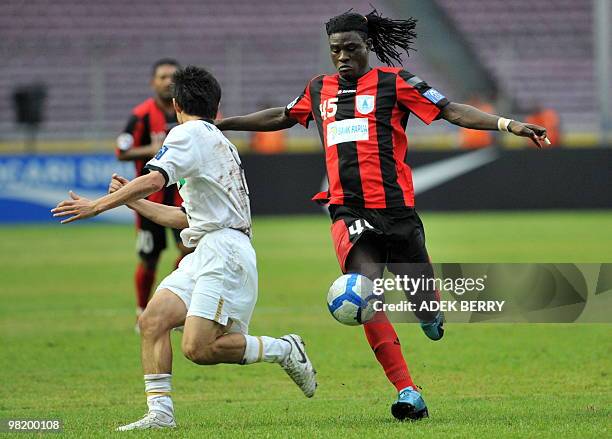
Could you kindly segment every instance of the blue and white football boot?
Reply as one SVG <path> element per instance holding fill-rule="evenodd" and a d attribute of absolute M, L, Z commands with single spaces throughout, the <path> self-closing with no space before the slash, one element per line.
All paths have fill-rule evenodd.
<path fill-rule="evenodd" d="M 439 312 L 434 320 L 430 322 L 420 322 L 421 328 L 427 337 L 435 341 L 442 339 L 444 332 L 443 323 L 444 325 L 444 314 L 441 312 Z"/>
<path fill-rule="evenodd" d="M 408 419 L 411 420 L 417 420 L 428 417 L 428 409 L 420 393 L 412 387 L 407 387 L 399 392 L 397 401 L 391 405 L 391 414 L 397 419 L 401 421 Z"/>

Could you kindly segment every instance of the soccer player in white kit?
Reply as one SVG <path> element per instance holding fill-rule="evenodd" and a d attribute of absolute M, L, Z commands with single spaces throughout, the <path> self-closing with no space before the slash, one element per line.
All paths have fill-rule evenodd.
<path fill-rule="evenodd" d="M 67 217 L 62 223 L 89 218 L 121 205 L 127 205 L 139 213 L 164 226 L 182 228 L 181 237 L 186 246 L 195 247 L 195 251 L 184 258 L 177 269 L 164 279 L 139 320 L 142 343 L 141 347 L 148 412 L 142 419 L 117 429 L 122 430 L 174 427 L 175 423 L 171 391 L 172 352 L 170 338 L 170 329 L 184 324 L 182 350 L 185 356 L 196 364 L 207 365 L 222 363 L 250 364 L 263 361 L 280 364 L 307 397 L 313 397 L 316 387 L 316 372 L 307 356 L 300 336 L 291 334 L 278 338 L 248 335 L 248 327 L 257 298 L 257 280 L 256 257 L 251 242 L 251 220 L 248 190 L 239 156 L 235 147 L 213 124 L 221 95 L 220 85 L 209 72 L 201 68 L 190 66 L 174 74 L 174 105 L 180 125 L 170 131 L 158 153 L 145 167 L 151 172 L 130 181 L 114 175 L 109 194 L 96 200 L 88 200 L 70 192 L 71 199 L 60 202 L 52 211 L 57 217 Z M 175 182 L 179 184 L 179 190 L 184 202 L 182 208 L 152 203 L 142 198 Z"/>

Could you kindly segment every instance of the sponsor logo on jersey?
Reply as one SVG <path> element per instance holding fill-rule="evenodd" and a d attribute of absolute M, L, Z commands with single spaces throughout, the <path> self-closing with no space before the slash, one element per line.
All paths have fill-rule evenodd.
<path fill-rule="evenodd" d="M 332 122 L 327 125 L 327 146 L 329 147 L 339 143 L 365 140 L 369 140 L 369 133 L 368 118 L 355 118 Z"/>
<path fill-rule="evenodd" d="M 446 97 L 433 88 L 430 88 L 430 89 L 423 93 L 423 96 L 433 103 L 436 104 L 441 100 L 445 98 Z"/>
<path fill-rule="evenodd" d="M 354 89 L 348 89 L 346 90 L 338 90 L 337 95 L 347 94 L 351 93 L 355 93 L 358 91 Z"/>
<path fill-rule="evenodd" d="M 374 107 L 374 96 L 370 95 L 356 95 L 356 107 L 359 113 L 363 114 L 367 114 L 373 111 Z"/>

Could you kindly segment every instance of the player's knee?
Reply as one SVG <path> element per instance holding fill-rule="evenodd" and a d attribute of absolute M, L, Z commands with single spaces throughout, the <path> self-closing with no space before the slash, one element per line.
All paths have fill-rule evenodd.
<path fill-rule="evenodd" d="M 215 344 L 204 345 L 200 343 L 189 341 L 184 341 L 182 345 L 182 350 L 185 357 L 191 361 L 199 365 L 210 365 L 217 364 L 218 350 L 215 346 Z"/>
<path fill-rule="evenodd" d="M 166 320 L 163 317 L 163 315 L 146 310 L 138 317 L 138 324 L 142 337 L 156 336 L 168 331 Z"/>

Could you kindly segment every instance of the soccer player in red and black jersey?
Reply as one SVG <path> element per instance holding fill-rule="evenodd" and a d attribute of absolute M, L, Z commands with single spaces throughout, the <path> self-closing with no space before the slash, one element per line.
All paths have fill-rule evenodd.
<path fill-rule="evenodd" d="M 545 128 L 485 113 L 471 106 L 452 102 L 417 76 L 401 68 L 391 67 L 372 68 L 369 64 L 369 52 L 373 51 L 382 62 L 390 66 L 396 62 L 401 64 L 400 49 L 407 53 L 416 35 L 414 31 L 416 20 L 394 20 L 383 17 L 374 10 L 365 16 L 350 11 L 333 18 L 326 23 L 331 59 L 337 71 L 335 75 L 319 75 L 308 83 L 302 94 L 284 108 L 272 108 L 244 116 L 230 117 L 216 123 L 221 130 L 265 131 L 289 128 L 297 123 L 307 126 L 311 120 L 315 121 L 325 152 L 329 190 L 315 196 L 314 200 L 328 203 L 332 222 L 332 234 L 339 263 L 343 273 L 360 273 L 373 279 L 381 277 L 385 265 L 393 274 L 402 274 L 405 266 L 411 264 L 430 267 L 423 225 L 414 208 L 414 194 L 410 167 L 405 162 L 407 150 L 406 123 L 411 113 L 428 125 L 439 118 L 462 127 L 483 130 L 500 130 L 530 138 L 539 146 L 547 139 Z M 384 314 L 380 313 L 364 326 L 366 337 L 388 378 L 398 391 L 398 397 L 392 406 L 392 414 L 399 419 L 418 419 L 428 415 L 427 408 L 408 371 L 395 330 Z M 417 313 L 425 334 L 434 341 L 443 337 L 443 319 L 439 313 Z M 421 299 L 437 300 L 437 291 L 423 291 Z"/>
<path fill-rule="evenodd" d="M 118 136 L 116 153 L 119 160 L 126 161 L 134 161 L 137 177 L 143 174 L 145 164 L 160 150 L 167 133 L 178 124 L 172 101 L 171 83 L 173 74 L 180 66 L 176 60 L 165 58 L 157 61 L 153 66 L 150 84 L 155 95 L 135 107 L 122 134 Z M 135 280 L 137 304 L 137 315 L 141 314 L 148 302 L 155 279 L 156 270 L 161 252 L 166 248 L 166 229 L 136 213 L 137 247 L 140 260 L 135 273 Z M 172 206 L 181 206 L 182 200 L 175 184 L 150 195 L 147 199 L 154 202 Z M 180 254 L 176 262 L 177 266 L 184 255 L 192 251 L 183 245 L 179 236 L 180 230 L 171 229 Z"/>

